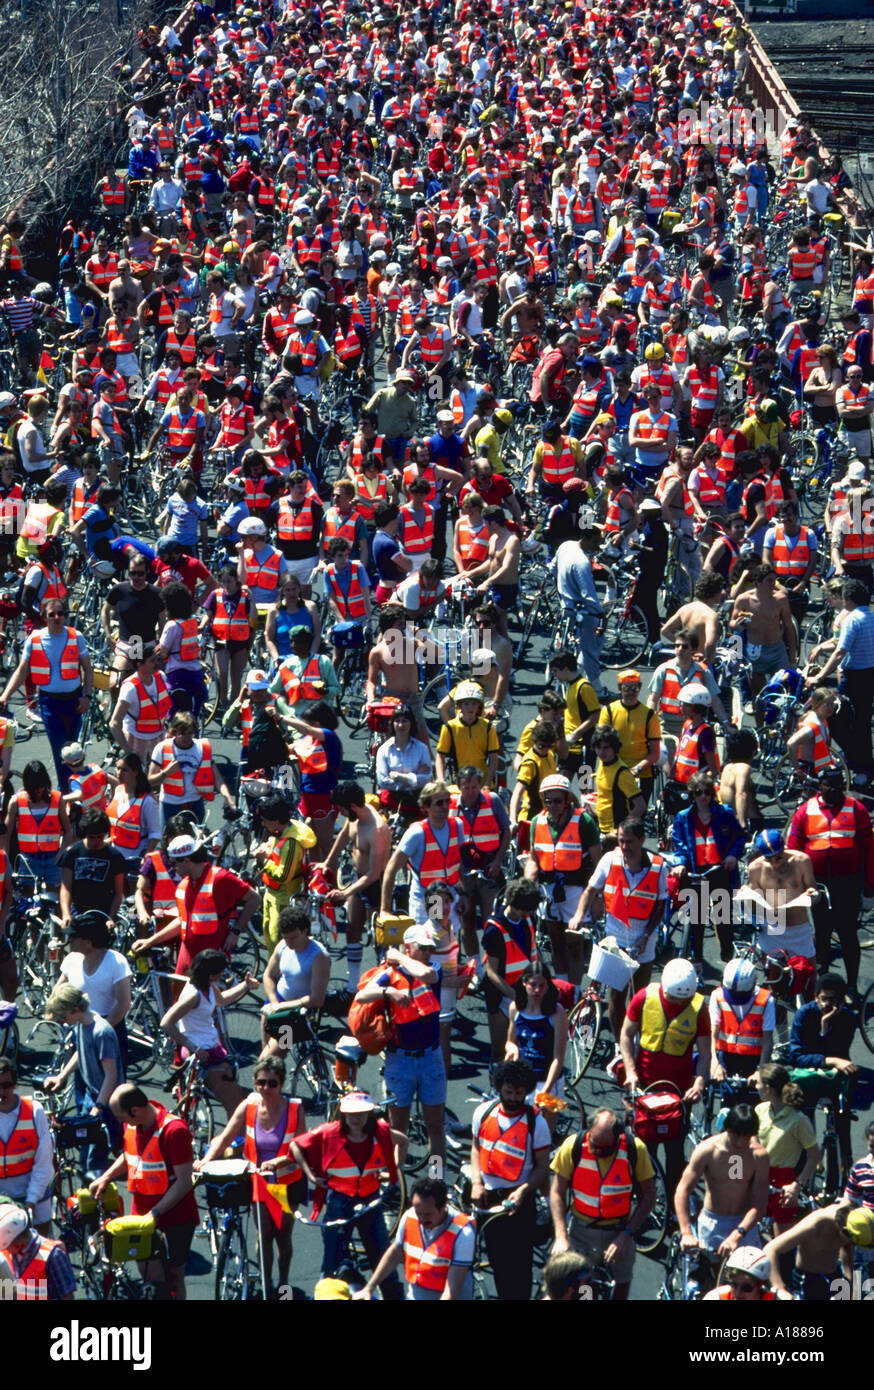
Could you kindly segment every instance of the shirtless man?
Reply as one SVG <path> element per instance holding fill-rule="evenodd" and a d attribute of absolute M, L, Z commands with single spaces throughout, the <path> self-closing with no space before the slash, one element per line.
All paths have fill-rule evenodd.
<path fill-rule="evenodd" d="M 534 340 L 534 351 L 544 328 L 545 312 L 543 303 L 537 296 L 535 282 L 529 282 L 524 295 L 514 300 L 502 314 L 499 325 L 505 338 L 509 338 L 511 321 L 513 321 L 513 330 L 510 346 L 515 347 L 527 338 Z"/>
<path fill-rule="evenodd" d="M 345 903 L 347 914 L 346 936 L 347 942 L 347 990 L 353 995 L 358 987 L 363 957 L 361 938 L 368 911 L 379 909 L 381 880 L 391 853 L 391 832 L 387 821 L 367 803 L 363 789 L 356 782 L 343 782 L 338 785 L 334 794 L 334 804 L 343 811 L 346 819 L 322 866 L 324 871 L 336 869 L 346 846 L 350 849 L 356 876 L 350 884 L 333 889 L 325 896 L 325 904 L 332 905 Z"/>
<path fill-rule="evenodd" d="M 714 1263 L 728 1256 L 741 1244 L 760 1246 L 757 1224 L 767 1210 L 769 1165 L 767 1152 L 757 1139 L 758 1119 L 751 1105 L 739 1104 L 729 1109 L 722 1132 L 710 1136 L 696 1146 L 676 1190 L 674 1204 L 684 1250 L 705 1250 Z M 698 1217 L 697 1232 L 693 1230 L 690 1209 L 690 1195 L 703 1178 L 705 1186 L 704 1205 Z"/>
<path fill-rule="evenodd" d="M 486 697 L 485 716 L 496 720 L 501 714 L 509 715 L 512 709 L 512 699 L 510 687 L 514 656 L 512 644 L 500 631 L 501 612 L 495 604 L 487 603 L 480 606 L 473 615 L 478 632 L 478 646 L 471 654 L 472 676 L 481 686 Z"/>
<path fill-rule="evenodd" d="M 416 659 L 417 643 L 414 626 L 401 606 L 388 606 L 379 614 L 378 623 L 380 636 L 369 653 L 365 697 L 368 703 L 387 697 L 398 698 L 412 710 L 416 723 L 416 736 L 428 745 L 429 733 L 423 717 L 423 709 L 419 683 L 419 667 Z"/>
<path fill-rule="evenodd" d="M 786 1291 L 786 1286 L 780 1271 L 780 1256 L 791 1250 L 796 1249 L 795 1265 L 792 1274 L 792 1291 L 803 1301 L 829 1301 L 833 1292 L 832 1283 L 844 1277 L 852 1289 L 853 1267 L 853 1243 L 846 1229 L 848 1217 L 853 1210 L 849 1202 L 841 1201 L 820 1210 L 815 1210 L 766 1245 L 763 1253 L 771 1259 L 773 1289 Z"/>
<path fill-rule="evenodd" d="M 757 856 L 748 865 L 748 887 L 765 900 L 771 910 L 768 915 L 759 905 L 752 904 L 753 916 L 759 927 L 758 947 L 766 954 L 781 950 L 808 963 L 809 987 L 813 985 L 815 974 L 815 941 L 813 927 L 808 905 L 786 906 L 807 894 L 810 904 L 819 897 L 810 857 L 804 852 L 785 849 L 783 838 L 777 830 L 759 831 L 752 845 Z"/>
<path fill-rule="evenodd" d="M 499 611 L 498 630 L 503 637 L 507 638 L 507 612 L 516 606 L 518 595 L 518 583 L 521 554 L 521 541 L 518 535 L 508 529 L 504 512 L 500 507 L 490 506 L 485 508 L 483 515 L 485 525 L 490 537 L 488 555 L 483 564 L 468 572 L 467 578 L 477 585 L 477 593 L 492 596 Z"/>
<path fill-rule="evenodd" d="M 751 687 L 754 694 L 762 690 L 769 679 L 780 669 L 795 666 L 797 655 L 797 636 L 792 617 L 788 596 L 783 588 L 777 588 L 777 575 L 772 565 L 763 563 L 749 571 L 754 587 L 738 595 L 734 602 L 729 622 L 732 631 L 746 630 L 748 655 L 751 661 Z M 757 723 L 761 723 L 762 713 L 758 709 L 756 715 Z"/>
<path fill-rule="evenodd" d="M 661 638 L 664 643 L 671 643 L 680 628 L 691 628 L 697 636 L 693 656 L 703 659 L 709 666 L 713 662 L 719 635 L 719 616 L 717 611 L 725 596 L 726 582 L 720 574 L 704 570 L 695 586 L 695 598 L 689 603 L 682 606 L 661 628 Z"/>

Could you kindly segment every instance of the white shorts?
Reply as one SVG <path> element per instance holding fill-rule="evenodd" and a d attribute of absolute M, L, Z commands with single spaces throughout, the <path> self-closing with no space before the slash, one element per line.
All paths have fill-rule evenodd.
<path fill-rule="evenodd" d="M 293 575 L 304 585 L 309 585 L 312 576 L 319 559 L 318 555 L 296 560 L 287 560 L 287 572 Z"/>
<path fill-rule="evenodd" d="M 407 556 L 412 563 L 412 569 L 409 573 L 414 574 L 419 572 L 427 559 L 430 557 L 430 551 L 418 554 L 411 554 Z"/>
<path fill-rule="evenodd" d="M 296 376 L 294 379 L 294 385 L 298 394 L 301 399 L 318 401 L 320 394 L 321 384 L 318 377 L 310 376 Z"/>
<path fill-rule="evenodd" d="M 584 885 L 565 885 L 565 901 L 557 904 L 553 901 L 549 902 L 547 920 L 567 924 L 574 915 L 584 891 Z"/>

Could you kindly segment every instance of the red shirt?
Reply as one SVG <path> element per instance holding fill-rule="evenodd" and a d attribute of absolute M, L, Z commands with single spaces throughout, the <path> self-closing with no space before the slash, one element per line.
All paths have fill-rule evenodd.
<path fill-rule="evenodd" d="M 808 849 L 807 808 L 814 799 L 830 823 L 837 811 L 827 807 L 818 795 L 799 807 L 794 814 L 786 844 L 787 849 L 802 851 L 811 859 L 815 877 L 826 882 L 833 876 L 848 876 L 863 873 L 867 884 L 874 887 L 874 835 L 869 814 L 864 805 L 854 798 L 846 796 L 842 804 L 852 806 L 855 815 L 856 839 L 844 848 L 833 848 L 827 851 L 812 851 Z"/>
<path fill-rule="evenodd" d="M 481 496 L 486 505 L 503 506 L 504 500 L 513 493 L 513 487 L 506 477 L 495 473 L 488 487 L 483 487 L 481 483 L 477 480 L 467 483 L 462 489 L 459 498 L 460 503 L 473 493 Z"/>
<path fill-rule="evenodd" d="M 314 1174 L 318 1176 L 324 1172 L 324 1156 L 326 1147 L 336 1143 L 340 1133 L 340 1121 L 321 1125 L 305 1134 L 299 1135 L 295 1139 Z M 397 1171 L 394 1159 L 390 1127 L 386 1121 L 379 1119 L 377 1123 L 376 1135 L 355 1143 L 346 1142 L 353 1161 L 362 1169 L 372 1150 L 374 1142 L 380 1142 L 391 1184 L 397 1182 Z"/>
<path fill-rule="evenodd" d="M 171 581 L 183 583 L 193 597 L 198 584 L 202 582 L 209 582 L 212 578 L 210 571 L 198 560 L 183 554 L 173 567 L 157 557 L 153 563 L 156 578 L 161 586 Z"/>
<path fill-rule="evenodd" d="M 177 964 L 178 974 L 188 967 L 191 960 L 200 950 L 224 950 L 230 922 L 239 906 L 251 890 L 245 881 L 229 870 L 218 868 L 213 883 L 213 900 L 219 920 L 218 929 L 215 933 L 190 936 L 184 927 Z M 191 911 L 201 880 L 196 885 L 189 879 L 186 884 L 185 897 L 186 915 Z"/>
<path fill-rule="evenodd" d="M 167 1168 L 171 1186 L 175 1178 L 176 1165 L 191 1164 L 194 1158 L 191 1135 L 187 1125 L 182 1119 L 172 1118 L 159 1135 L 158 1142 L 163 1160 Z M 158 1219 L 157 1226 L 161 1229 L 198 1223 L 199 1215 L 194 1192 L 190 1191 L 181 1200 Z M 161 1199 L 161 1195 L 147 1195 L 136 1193 L 131 1195 L 132 1215 L 146 1215 Z M 142 1154 L 147 1142 L 154 1135 L 154 1130 L 146 1132 L 138 1127 L 135 1130 L 137 1154 Z M 152 1101 L 160 1120 L 167 1111 L 157 1102 Z"/>
<path fill-rule="evenodd" d="M 637 1067 L 641 1085 L 645 1087 L 656 1081 L 671 1081 L 683 1093 L 691 1087 L 694 1079 L 694 1048 L 690 1046 L 684 1055 L 676 1057 L 663 1053 L 652 1053 L 640 1048 L 638 1054 Z M 641 989 L 634 994 L 628 1005 L 626 1016 L 638 1025 L 641 1021 L 646 989 Z M 660 991 L 662 1005 L 668 1020 L 675 1018 L 687 1007 L 688 1001 L 671 1001 Z M 709 1037 L 711 1033 L 708 1007 L 705 1001 L 698 1015 L 697 1038 Z"/>

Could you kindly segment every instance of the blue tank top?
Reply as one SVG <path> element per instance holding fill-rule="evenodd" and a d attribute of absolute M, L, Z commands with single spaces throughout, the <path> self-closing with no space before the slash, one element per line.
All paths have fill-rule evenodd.
<path fill-rule="evenodd" d="M 279 958 L 280 979 L 277 983 L 277 994 L 280 1000 L 291 1000 L 301 998 L 310 994 L 312 970 L 315 959 L 320 955 L 325 954 L 324 948 L 316 941 L 310 940 L 302 952 L 296 952 L 284 945 Z"/>
<path fill-rule="evenodd" d="M 551 1019 L 542 1015 L 529 1015 L 520 1011 L 515 1019 L 515 1033 L 521 1061 L 531 1067 L 537 1081 L 545 1080 L 554 1055 L 554 1029 Z"/>
<path fill-rule="evenodd" d="M 290 639 L 289 634 L 292 627 L 299 626 L 304 626 L 313 632 L 313 622 L 309 611 L 303 607 L 294 613 L 290 613 L 283 607 L 277 610 L 275 641 L 277 649 L 282 658 L 288 657 L 291 653 Z"/>

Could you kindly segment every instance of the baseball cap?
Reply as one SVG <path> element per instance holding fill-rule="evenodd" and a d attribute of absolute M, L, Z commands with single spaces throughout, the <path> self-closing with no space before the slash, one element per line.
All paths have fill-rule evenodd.
<path fill-rule="evenodd" d="M 238 529 L 239 535 L 266 536 L 266 528 L 263 522 L 256 517 L 245 517 L 239 524 Z"/>
<path fill-rule="evenodd" d="M 620 684 L 632 682 L 641 683 L 641 678 L 640 673 L 635 669 L 626 669 L 618 674 L 617 681 Z"/>
<path fill-rule="evenodd" d="M 772 829 L 759 831 L 753 842 L 753 849 L 766 858 L 773 857 L 783 852 L 784 848 L 783 838 L 779 831 Z"/>
<path fill-rule="evenodd" d="M 61 752 L 62 761 L 66 763 L 78 764 L 84 761 L 85 753 L 83 746 L 79 742 L 75 741 L 63 746 Z"/>
<path fill-rule="evenodd" d="M 5 409 L 16 404 L 15 396 L 12 393 L 5 391 L 0 393 L 0 409 Z"/>
<path fill-rule="evenodd" d="M 435 944 L 434 934 L 430 927 L 423 925 L 417 925 L 407 929 L 403 936 L 403 944 L 407 946 L 416 946 L 433 949 Z"/>
<path fill-rule="evenodd" d="M 309 310 L 302 309 L 296 312 L 294 316 L 294 324 L 300 326 L 305 326 L 311 324 L 315 321 L 314 316 Z"/>
<path fill-rule="evenodd" d="M 464 681 L 459 684 L 454 693 L 454 699 L 457 701 L 469 699 L 481 701 L 484 699 L 483 692 L 479 685 L 472 681 Z"/>
<path fill-rule="evenodd" d="M 269 689 L 269 678 L 267 673 L 262 669 L 257 669 L 250 672 L 246 679 L 246 685 L 249 690 L 265 690 Z"/>
<path fill-rule="evenodd" d="M 168 854 L 173 859 L 183 859 L 189 857 L 197 848 L 197 842 L 193 836 L 189 835 L 180 835 L 171 840 L 168 846 Z"/>
<path fill-rule="evenodd" d="M 539 789 L 541 796 L 544 792 L 553 791 L 561 791 L 571 794 L 571 784 L 568 778 L 561 774 L 552 774 L 544 778 Z"/>
<path fill-rule="evenodd" d="M 867 475 L 866 465 L 860 461 L 855 461 L 848 466 L 847 475 L 851 480 L 864 480 Z"/>

